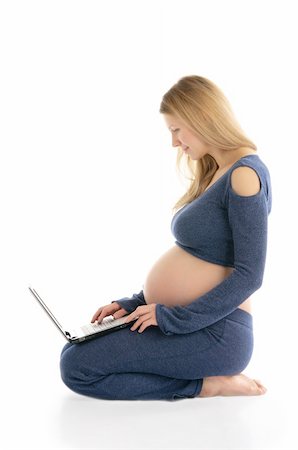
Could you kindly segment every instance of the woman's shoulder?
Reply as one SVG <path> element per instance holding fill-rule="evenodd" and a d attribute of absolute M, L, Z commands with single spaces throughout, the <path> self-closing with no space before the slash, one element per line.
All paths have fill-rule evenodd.
<path fill-rule="evenodd" d="M 269 170 L 266 164 L 258 154 L 254 153 L 245 156 L 239 159 L 231 168 L 227 182 L 227 190 L 232 192 L 241 196 L 249 196 L 256 195 L 261 191 L 266 197 L 268 204 L 268 211 L 271 212 L 272 196 L 271 179 Z"/>
<path fill-rule="evenodd" d="M 270 173 L 268 168 L 266 164 L 263 160 L 258 154 L 255 153 L 244 156 L 236 161 L 231 168 L 230 175 L 229 179 L 231 179 L 232 174 L 235 172 L 238 167 L 246 167 L 251 169 L 262 179 L 270 181 Z M 253 173 L 252 170 L 244 170 L 243 168 L 242 173 L 245 174 L 250 174 L 251 177 L 253 177 Z M 238 171 L 239 173 L 242 171 Z"/>
<path fill-rule="evenodd" d="M 233 164 L 232 168 L 242 166 L 250 167 L 254 169 L 259 170 L 258 169 L 269 174 L 269 170 L 267 166 L 262 157 L 260 157 L 257 153 L 253 153 L 247 155 L 240 158 Z"/>
<path fill-rule="evenodd" d="M 259 176 L 254 168 L 247 166 L 243 165 L 235 168 L 234 169 L 231 174 L 231 187 L 235 193 L 239 195 L 244 196 L 256 195 L 260 191 L 261 185 L 260 177 Z"/>

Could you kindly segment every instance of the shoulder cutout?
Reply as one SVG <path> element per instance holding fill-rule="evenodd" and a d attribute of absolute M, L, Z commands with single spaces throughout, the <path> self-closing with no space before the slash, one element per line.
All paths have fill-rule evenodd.
<path fill-rule="evenodd" d="M 232 188 L 236 194 L 244 196 L 249 196 L 257 194 L 260 190 L 261 185 L 259 177 L 255 170 L 247 166 L 241 166 L 233 170 L 231 176 L 231 182 Z"/>

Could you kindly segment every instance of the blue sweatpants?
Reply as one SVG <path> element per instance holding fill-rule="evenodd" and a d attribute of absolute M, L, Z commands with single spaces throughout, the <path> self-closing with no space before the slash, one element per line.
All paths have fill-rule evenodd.
<path fill-rule="evenodd" d="M 184 398 L 192 398 L 198 396 L 201 390 L 204 377 L 213 376 L 238 374 L 245 369 L 249 362 L 253 351 L 253 318 L 251 314 L 238 308 L 223 319 L 199 331 L 187 334 L 165 336 L 157 326 L 150 326 L 141 333 L 130 330 L 130 326 L 95 339 L 78 344 L 66 344 L 62 350 L 60 363 L 61 375 L 63 381 L 70 389 L 77 393 L 101 399 L 120 400 L 176 400 Z"/>

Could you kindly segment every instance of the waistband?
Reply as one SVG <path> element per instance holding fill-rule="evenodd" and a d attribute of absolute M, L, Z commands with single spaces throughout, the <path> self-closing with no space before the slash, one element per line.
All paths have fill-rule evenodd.
<path fill-rule="evenodd" d="M 249 313 L 246 311 L 239 308 L 238 308 L 232 312 L 232 313 L 225 317 L 225 319 L 234 321 L 245 325 L 251 328 L 253 327 L 253 316 Z"/>

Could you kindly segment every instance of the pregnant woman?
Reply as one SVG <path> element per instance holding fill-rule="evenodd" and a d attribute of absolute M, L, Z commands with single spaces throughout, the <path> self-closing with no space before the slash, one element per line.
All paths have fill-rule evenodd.
<path fill-rule="evenodd" d="M 171 229 L 176 240 L 174 245 L 153 265 L 139 293 L 113 301 L 108 305 L 100 307 L 93 317 L 92 323 L 112 314 L 115 319 L 127 315 L 127 321 L 136 320 L 132 326 L 80 344 L 66 344 L 62 351 L 60 364 L 62 379 L 69 388 L 78 393 L 103 399 L 122 400 L 171 400 L 200 397 L 240 395 L 263 395 L 267 390 L 260 382 L 241 373 L 249 363 L 253 350 L 253 337 L 252 294 L 262 286 L 266 258 L 268 219 L 272 201 L 270 174 L 267 167 L 257 154 L 255 144 L 247 138 L 234 116 L 228 101 L 220 89 L 208 79 L 195 75 L 181 78 L 163 97 L 160 111 L 172 136 L 172 145 L 177 151 L 177 164 L 184 162 L 191 176 L 188 191 L 175 203 Z"/>

